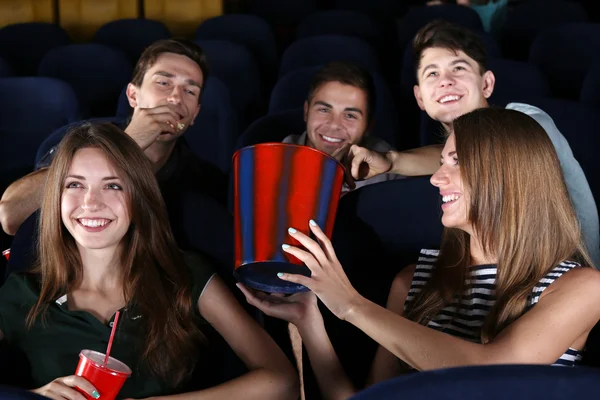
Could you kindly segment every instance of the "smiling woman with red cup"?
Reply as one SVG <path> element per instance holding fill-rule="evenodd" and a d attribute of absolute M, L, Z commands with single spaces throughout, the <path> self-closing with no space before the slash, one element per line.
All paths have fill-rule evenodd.
<path fill-rule="evenodd" d="M 600 272 L 595 270 L 585 248 L 554 147 L 542 127 L 529 116 L 513 110 L 485 108 L 473 111 L 458 118 L 441 154 L 441 165 L 430 181 L 440 190 L 443 224 L 445 228 L 440 250 L 423 249 L 418 264 L 401 269 L 392 284 L 386 309 L 370 301 L 354 289 L 337 258 L 331 242 L 314 221 L 307 222 L 316 241 L 292 226 L 288 234 L 304 248 L 282 244 L 283 250 L 303 261 L 311 272 L 311 277 L 281 272 L 280 279 L 305 286 L 312 291 L 285 297 L 274 297 L 240 286 L 249 302 L 269 315 L 289 321 L 298 327 L 324 397 L 330 399 L 346 399 L 356 391 L 346 376 L 329 339 L 316 301 L 317 296 L 333 314 L 355 326 L 380 344 L 371 371 L 371 384 L 406 372 L 472 365 L 501 364 L 544 364 L 574 366 L 580 363 L 588 335 L 600 318 Z M 376 273 L 376 265 L 366 265 Z"/>
<path fill-rule="evenodd" d="M 226 398 L 295 399 L 299 395 L 297 378 L 292 366 L 272 340 L 238 303 L 203 257 L 178 250 L 172 235 L 163 201 L 148 159 L 132 139 L 112 124 L 85 124 L 70 131 L 60 144 L 48 173 L 40 219 L 39 259 L 31 271 L 11 275 L 0 289 L 0 339 L 14 345 L 27 356 L 31 369 L 32 386 L 35 392 L 54 399 L 144 398 L 179 394 L 183 398 L 221 399 Z M 190 384 L 190 377 L 197 363 L 208 362 L 208 323 L 220 334 L 245 364 L 249 372 L 235 379 L 208 389 L 184 393 Z M 117 315 L 118 323 L 107 364 L 101 364 L 93 354 L 107 352 L 107 344 Z M 116 375 L 113 383 L 94 377 L 92 369 Z"/>

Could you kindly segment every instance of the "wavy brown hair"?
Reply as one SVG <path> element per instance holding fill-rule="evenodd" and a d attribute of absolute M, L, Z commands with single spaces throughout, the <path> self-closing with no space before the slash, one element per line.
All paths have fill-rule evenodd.
<path fill-rule="evenodd" d="M 454 123 L 457 155 L 464 187 L 468 194 L 469 210 L 468 217 L 486 255 L 497 259 L 496 301 L 482 327 L 481 340 L 485 344 L 526 311 L 527 301 L 535 285 L 552 269 L 561 262 L 567 260 L 577 261 L 587 266 L 593 265 L 582 243 L 580 227 L 571 203 L 555 149 L 544 129 L 532 118 L 518 111 L 502 109 L 482 108 L 459 117 Z M 431 279 L 410 304 L 406 314 L 408 318 L 425 325 L 446 305 L 456 301 L 460 304 L 471 259 L 469 250 L 471 237 L 464 231 L 453 228 L 445 228 L 440 253 Z"/>
<path fill-rule="evenodd" d="M 78 150 L 86 148 L 99 148 L 116 170 L 124 184 L 131 224 L 122 242 L 120 259 L 122 270 L 123 294 L 129 306 L 144 316 L 140 332 L 144 332 L 144 341 L 141 351 L 141 358 L 151 373 L 174 387 L 192 372 L 197 357 L 199 341 L 205 337 L 197 327 L 191 292 L 191 273 L 185 266 L 183 257 L 172 235 L 164 202 L 152 170 L 150 161 L 131 138 L 113 124 L 84 124 L 69 131 L 60 144 L 48 173 L 41 211 L 38 261 L 33 271 L 41 274 L 41 288 L 39 298 L 28 314 L 28 325 L 32 326 L 37 317 L 43 317 L 47 307 L 59 297 L 76 289 L 82 282 L 84 271 L 79 252 L 74 239 L 63 224 L 61 218 L 61 201 L 66 177 L 73 159 Z"/>

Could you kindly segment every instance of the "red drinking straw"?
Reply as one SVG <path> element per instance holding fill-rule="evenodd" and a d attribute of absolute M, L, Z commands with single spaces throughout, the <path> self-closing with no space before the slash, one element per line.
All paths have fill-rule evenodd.
<path fill-rule="evenodd" d="M 120 311 L 116 311 L 110 336 L 107 348 L 105 357 L 104 362 L 105 366 L 108 363 L 110 351 L 111 351 L 113 341 L 116 330 L 119 317 Z"/>

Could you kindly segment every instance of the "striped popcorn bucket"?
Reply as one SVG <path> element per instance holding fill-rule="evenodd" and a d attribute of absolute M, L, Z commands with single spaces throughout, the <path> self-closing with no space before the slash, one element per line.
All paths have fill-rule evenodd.
<path fill-rule="evenodd" d="M 309 290 L 304 286 L 284 281 L 275 276 L 279 272 L 295 273 L 310 276 L 310 270 L 299 260 L 280 249 L 283 243 L 302 247 L 299 243 L 287 234 L 289 226 L 309 235 L 309 219 L 316 221 L 329 238 L 332 233 L 338 204 L 344 179 L 344 168 L 338 161 L 323 152 L 305 146 L 277 143 L 267 143 L 243 148 L 233 155 L 235 256 L 234 273 L 237 280 L 252 288 L 271 293 L 292 293 Z"/>

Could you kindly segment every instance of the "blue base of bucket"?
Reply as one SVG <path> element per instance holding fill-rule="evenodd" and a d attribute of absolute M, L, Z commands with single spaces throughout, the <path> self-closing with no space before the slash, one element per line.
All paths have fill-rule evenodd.
<path fill-rule="evenodd" d="M 237 280 L 250 288 L 270 293 L 278 293 L 291 294 L 301 292 L 310 291 L 305 286 L 285 281 L 276 276 L 278 272 L 298 274 L 306 276 L 310 276 L 310 271 L 306 266 L 277 261 L 269 261 L 265 262 L 255 262 L 245 264 L 235 269 L 234 275 Z"/>

